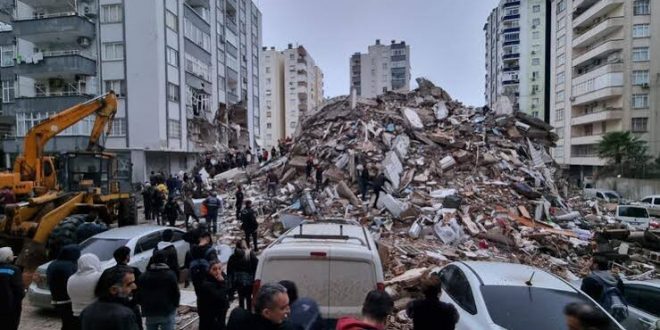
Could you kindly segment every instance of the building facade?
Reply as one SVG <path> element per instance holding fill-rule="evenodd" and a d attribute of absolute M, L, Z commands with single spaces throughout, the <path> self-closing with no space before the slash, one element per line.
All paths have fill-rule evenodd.
<path fill-rule="evenodd" d="M 546 74 L 548 62 L 547 52 L 548 0 L 501 0 L 498 6 L 491 12 L 484 27 L 486 43 L 485 62 L 486 62 L 485 91 L 486 104 L 493 108 L 500 98 L 508 97 L 515 111 L 521 111 L 538 118 L 548 121 L 550 116 L 547 110 L 548 88 L 549 81 Z"/>
<path fill-rule="evenodd" d="M 373 98 L 387 91 L 395 90 L 410 91 L 411 70 L 410 63 L 410 46 L 403 41 L 398 43 L 393 39 L 390 45 L 385 45 L 381 44 L 380 40 L 376 40 L 375 45 L 369 45 L 367 54 L 356 53 L 351 56 L 350 61 L 350 91 L 355 90 L 358 96 L 366 98 Z"/>
<path fill-rule="evenodd" d="M 2 0 L 0 6 L 8 19 L 0 30 L 1 67 L 3 124 L 8 118 L 10 128 L 3 138 L 2 145 L 5 152 L 14 156 L 21 152 L 23 136 L 33 126 L 54 113 L 113 89 L 119 96 L 118 112 L 105 143 L 107 149 L 117 152 L 124 165 L 132 167 L 134 181 L 144 181 L 150 171 L 176 172 L 188 169 L 194 164 L 197 153 L 213 148 L 219 141 L 217 111 L 233 104 L 241 104 L 245 110 L 250 144 L 259 132 L 259 88 L 259 50 L 261 46 L 261 13 L 250 0 L 155 0 L 133 1 L 109 0 Z M 94 118 L 88 118 L 65 131 L 48 144 L 47 152 L 57 153 L 85 148 Z"/>
<path fill-rule="evenodd" d="M 604 0 L 600 1 L 586 0 L 553 0 L 551 11 L 552 27 L 551 64 L 552 69 L 551 86 L 551 122 L 560 138 L 552 153 L 557 162 L 569 169 L 573 176 L 590 176 L 594 170 L 605 164 L 606 160 L 598 157 L 597 146 L 605 133 L 616 131 L 630 131 L 648 143 L 650 154 L 656 158 L 660 152 L 660 117 L 658 113 L 660 102 L 660 6 L 660 0 Z"/>
<path fill-rule="evenodd" d="M 303 116 L 315 110 L 323 101 L 323 73 L 306 49 L 302 46 L 294 47 L 291 43 L 284 51 L 278 51 L 273 47 L 269 49 L 263 48 L 260 61 L 261 65 L 262 88 L 261 93 L 263 100 L 261 111 L 261 118 L 262 146 L 269 149 L 279 144 L 277 140 L 293 136 Z"/>

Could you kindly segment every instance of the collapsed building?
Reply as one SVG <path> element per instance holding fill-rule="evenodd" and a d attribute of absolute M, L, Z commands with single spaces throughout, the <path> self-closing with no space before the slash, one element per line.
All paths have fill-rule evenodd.
<path fill-rule="evenodd" d="M 267 245 L 285 230 L 297 226 L 301 221 L 328 218 L 356 219 L 369 229 L 378 241 L 389 292 L 395 299 L 398 312 L 393 318 L 393 328 L 405 328 L 409 321 L 401 309 L 418 291 L 419 277 L 453 260 L 485 260 L 523 263 L 543 268 L 568 280 L 575 280 L 589 273 L 590 257 L 597 254 L 609 259 L 618 271 L 637 279 L 654 277 L 658 250 L 656 233 L 641 234 L 618 228 L 611 214 L 611 205 L 603 205 L 577 197 L 568 198 L 573 194 L 547 150 L 558 138 L 547 123 L 519 112 L 514 114 L 510 106 L 499 106 L 494 109 L 469 107 L 451 98 L 447 92 L 424 79 L 418 79 L 419 88 L 411 92 L 389 92 L 375 99 L 335 98 L 302 122 L 288 154 L 264 164 L 248 166 L 246 170 L 234 169 L 217 175 L 209 181 L 226 190 L 224 198 L 233 204 L 231 189 L 235 184 L 242 184 L 247 198 L 252 200 L 259 214 L 260 236 Z M 370 191 L 370 200 L 363 201 L 358 196 L 357 169 L 360 164 L 368 169 L 372 178 L 382 172 L 388 180 L 375 208 L 371 208 L 375 197 Z M 313 182 L 304 175 L 309 155 L 323 169 L 324 184 L 321 191 L 315 191 Z M 228 216 L 221 241 L 228 243 L 242 235 L 238 219 Z M 273 170 L 280 178 L 278 195 L 266 197 L 265 173 Z"/>

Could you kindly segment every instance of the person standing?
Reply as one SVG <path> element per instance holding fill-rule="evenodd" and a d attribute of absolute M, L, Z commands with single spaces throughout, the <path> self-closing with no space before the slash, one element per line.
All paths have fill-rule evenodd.
<path fill-rule="evenodd" d="M 135 280 L 139 279 L 142 273 L 137 267 L 129 266 L 130 261 L 131 249 L 125 245 L 116 249 L 113 253 L 113 257 L 116 261 L 116 265 L 104 271 L 99 282 L 103 281 L 111 273 L 122 267 L 129 267 Z M 137 320 L 141 320 L 142 319 L 139 303 L 137 299 L 129 299 L 136 294 L 137 286 L 135 286 L 124 299 L 120 301 L 132 310 L 135 315 Z M 97 290 L 100 290 L 98 285 L 94 293 L 98 296 L 97 297 L 103 294 Z M 138 325 L 138 329 L 142 329 L 142 322 L 140 321 Z"/>
<path fill-rule="evenodd" d="M 227 326 L 227 330 L 241 330 L 245 329 L 256 330 L 291 330 L 296 329 L 287 319 L 290 312 L 289 301 L 286 288 L 280 284 L 276 283 L 268 283 L 260 287 L 255 297 L 255 313 L 253 314 L 243 309 L 237 308 L 232 311 Z"/>
<path fill-rule="evenodd" d="M 156 247 L 156 251 L 161 252 L 166 256 L 165 264 L 173 271 L 176 277 L 178 281 L 179 275 L 179 269 L 178 254 L 176 249 L 173 243 L 172 244 L 174 234 L 173 230 L 167 229 L 162 232 L 161 236 L 161 240 Z"/>
<path fill-rule="evenodd" d="M 306 179 L 309 180 L 311 176 L 314 164 L 314 160 L 311 154 L 309 154 L 307 159 L 306 162 L 306 170 L 305 168 L 306 175 Z"/>
<path fill-rule="evenodd" d="M 245 203 L 245 209 L 242 210 L 241 217 L 241 227 L 245 234 L 245 240 L 247 244 L 247 247 L 250 247 L 250 238 L 254 239 L 253 240 L 254 246 L 254 251 L 258 251 L 257 239 L 257 235 L 258 223 L 253 209 L 252 208 L 252 203 L 249 199 Z"/>
<path fill-rule="evenodd" d="M 95 294 L 95 288 L 101 276 L 102 272 L 101 263 L 99 259 L 95 254 L 87 253 L 79 257 L 77 262 L 78 268 L 76 272 L 67 280 L 67 291 L 71 301 L 75 327 L 76 329 L 80 329 L 80 315 L 82 310 L 93 303 L 96 299 Z"/>
<path fill-rule="evenodd" d="M 193 200 L 192 199 L 192 193 L 189 193 L 185 195 L 184 202 L 184 218 L 186 231 L 190 230 L 189 229 L 189 220 L 191 216 L 195 221 L 199 223 L 199 218 L 196 214 Z"/>
<path fill-rule="evenodd" d="M 144 211 L 146 221 L 147 220 L 153 220 L 152 216 L 153 212 L 152 210 L 153 198 L 152 199 L 153 193 L 153 188 L 151 184 L 150 183 L 146 183 L 142 192 Z"/>
<path fill-rule="evenodd" d="M 77 262 L 80 255 L 80 249 L 77 244 L 71 244 L 63 247 L 60 251 L 56 260 L 50 263 L 47 269 L 47 281 L 51 294 L 52 303 L 62 322 L 62 330 L 69 330 L 76 329 L 76 325 L 73 316 L 71 300 L 67 291 L 67 284 L 68 280 L 77 270 Z"/>
<path fill-rule="evenodd" d="M 582 280 L 581 290 L 593 299 L 619 322 L 628 317 L 628 308 L 624 298 L 624 286 L 622 280 L 617 276 L 612 273 L 609 269 L 607 260 L 598 259 L 594 257 L 592 263 L 592 272 Z"/>
<path fill-rule="evenodd" d="M 153 189 L 152 202 L 152 214 L 156 221 L 157 225 L 164 225 L 163 213 L 164 201 L 164 194 L 161 190 L 157 189 Z"/>
<path fill-rule="evenodd" d="M 265 148 L 264 147 L 263 154 L 263 161 L 266 162 L 269 160 L 269 154 L 267 149 Z"/>
<path fill-rule="evenodd" d="M 140 330 L 141 320 L 129 307 L 127 300 L 130 295 L 137 287 L 135 283 L 135 277 L 130 267 L 121 265 L 116 267 L 106 270 L 99 280 L 96 290 L 98 300 L 87 307 L 83 310 L 80 317 L 82 330 Z"/>
<path fill-rule="evenodd" d="M 260 148 L 258 148 L 256 153 L 258 162 L 260 163 L 263 162 L 263 154 Z"/>
<path fill-rule="evenodd" d="M 246 149 L 246 161 L 248 165 L 252 164 L 253 160 L 253 157 L 251 148 L 248 147 L 247 151 Z"/>
<path fill-rule="evenodd" d="M 357 176 L 358 174 L 358 182 L 360 190 L 360 192 L 362 195 L 362 200 L 365 201 L 367 200 L 368 186 L 368 185 L 370 178 L 367 166 L 362 164 L 357 167 L 358 171 Z"/>
<path fill-rule="evenodd" d="M 225 323 L 226 315 L 229 305 L 229 300 L 228 295 L 229 289 L 222 273 L 222 264 L 217 260 L 212 260 L 209 264 L 209 268 L 206 278 L 201 284 L 200 290 L 197 293 L 199 321 L 199 330 L 224 330 L 226 325 Z"/>
<path fill-rule="evenodd" d="M 4 329 L 11 330 L 17 330 L 19 326 L 22 309 L 22 301 L 24 297 L 24 288 L 21 269 L 13 264 L 15 257 L 10 247 L 2 247 L 0 250 L 0 324 L 2 324 Z"/>
<path fill-rule="evenodd" d="M 317 330 L 324 329 L 323 319 L 322 319 L 319 306 L 317 302 L 310 298 L 305 297 L 301 298 L 298 297 L 298 290 L 296 284 L 291 281 L 285 280 L 278 283 L 286 288 L 288 297 L 289 297 L 290 311 L 289 319 L 293 326 L 298 329 Z"/>
<path fill-rule="evenodd" d="M 275 173 L 271 170 L 270 170 L 267 175 L 267 186 L 268 196 L 273 196 L 276 194 L 277 186 L 279 182 L 279 179 Z"/>
<path fill-rule="evenodd" d="M 383 173 L 380 173 L 376 178 L 374 181 L 373 191 L 375 195 L 375 200 L 372 208 L 377 208 L 377 204 L 379 197 L 380 192 L 385 192 L 384 187 L 386 182 L 393 183 L 388 179 L 387 179 Z"/>
<path fill-rule="evenodd" d="M 393 301 L 387 292 L 378 290 L 372 290 L 367 295 L 363 304 L 362 311 L 362 315 L 361 319 L 357 319 L 350 317 L 344 317 L 338 320 L 336 330 L 353 330 L 357 329 L 372 330 L 381 330 L 385 329 L 388 315 L 392 312 L 394 305 Z"/>
<path fill-rule="evenodd" d="M 276 148 L 273 146 L 271 149 L 270 154 L 271 152 L 271 159 L 274 159 L 278 157 Z"/>
<path fill-rule="evenodd" d="M 237 190 L 235 195 L 236 199 L 236 205 L 235 203 L 236 211 L 236 217 L 239 218 L 240 216 L 243 203 L 244 195 L 241 188 L 240 183 L 237 187 Z"/>
<path fill-rule="evenodd" d="M 174 227 L 179 216 L 182 212 L 177 202 L 171 194 L 166 204 L 165 205 L 164 209 L 164 213 L 168 221 L 169 226 Z"/>
<path fill-rule="evenodd" d="M 227 273 L 232 282 L 231 288 L 237 290 L 239 302 L 239 307 L 245 309 L 250 309 L 252 305 L 252 300 L 251 293 L 258 260 L 255 253 L 249 249 L 247 243 L 243 240 L 237 242 L 234 252 L 230 257 L 227 264 Z"/>
<path fill-rule="evenodd" d="M 455 326 L 459 319 L 459 315 L 456 309 L 452 304 L 442 302 L 438 299 L 441 292 L 440 278 L 436 275 L 431 275 L 430 277 L 423 279 L 421 285 L 424 298 L 415 300 L 411 302 L 407 305 L 406 312 L 409 318 L 413 319 L 413 330 L 454 330 Z"/>
<path fill-rule="evenodd" d="M 222 204 L 221 200 L 217 196 L 217 194 L 214 190 L 203 202 L 207 210 L 206 219 L 207 225 L 213 226 L 211 227 L 213 234 L 217 234 L 217 220 L 219 211 L 222 210 Z"/>
<path fill-rule="evenodd" d="M 320 191 L 322 186 L 323 180 L 323 170 L 321 166 L 322 165 L 318 165 L 316 169 L 315 178 L 316 176 L 316 190 L 319 191 Z"/>
<path fill-rule="evenodd" d="M 177 277 L 170 267 L 167 263 L 167 256 L 164 250 L 157 250 L 152 257 L 153 262 L 148 268 L 146 272 L 138 279 L 139 295 L 139 299 L 142 309 L 142 313 L 146 318 L 146 330 L 174 330 L 175 326 L 175 322 L 176 310 L 179 305 L 180 297 L 180 291 L 178 286 Z"/>

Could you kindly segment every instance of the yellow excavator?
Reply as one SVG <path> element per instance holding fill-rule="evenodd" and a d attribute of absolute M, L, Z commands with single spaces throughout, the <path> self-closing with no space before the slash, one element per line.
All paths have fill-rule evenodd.
<path fill-rule="evenodd" d="M 18 263 L 26 267 L 31 268 L 54 256 L 61 247 L 73 243 L 79 243 L 76 236 L 76 228 L 88 220 L 100 220 L 108 225 L 116 222 L 119 226 L 137 224 L 137 216 L 131 182 L 132 175 L 130 161 L 120 162 L 114 154 L 103 151 L 99 141 L 104 132 L 109 133 L 117 108 L 117 97 L 113 91 L 62 111 L 37 124 L 25 135 L 23 153 L 16 158 L 12 172 L 0 173 L 0 189 L 11 189 L 19 202 L 4 206 L 4 219 L 0 218 L 0 242 L 14 247 L 14 251 L 20 251 Z M 45 155 L 45 146 L 56 135 L 91 115 L 96 116 L 86 151 L 69 152 L 56 157 Z"/>

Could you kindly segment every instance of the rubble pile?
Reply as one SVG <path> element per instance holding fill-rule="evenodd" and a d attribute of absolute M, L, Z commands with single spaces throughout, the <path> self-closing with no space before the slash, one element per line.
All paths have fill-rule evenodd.
<path fill-rule="evenodd" d="M 336 98 L 303 121 L 288 154 L 262 166 L 252 165 L 245 170 L 234 170 L 219 174 L 211 182 L 220 185 L 243 183 L 246 197 L 254 201 L 260 213 L 260 233 L 266 244 L 304 219 L 339 218 L 358 220 L 371 230 L 378 242 L 388 290 L 395 298 L 398 312 L 417 294 L 419 278 L 436 267 L 455 260 L 484 260 L 523 263 L 543 268 L 571 281 L 588 272 L 595 228 L 605 224 L 601 218 L 588 217 L 595 210 L 583 207 L 587 201 L 565 200 L 560 191 L 567 191 L 565 180 L 556 179 L 557 167 L 547 152 L 557 139 L 550 125 L 522 113 L 514 113 L 509 105 L 498 105 L 496 109 L 468 107 L 450 97 L 446 91 L 425 79 L 418 79 L 419 88 L 411 92 L 389 92 L 375 99 Z M 372 208 L 376 196 L 370 188 L 368 200 L 362 200 L 359 193 L 358 172 L 360 167 L 367 168 L 372 179 L 382 172 L 388 181 L 379 196 L 376 208 Z M 324 184 L 320 192 L 314 189 L 314 173 L 308 178 L 305 172 L 310 155 L 323 172 Z M 278 194 L 272 198 L 266 197 L 266 176 L 267 171 L 274 171 L 280 179 Z M 619 269 L 632 275 L 653 275 L 646 262 L 639 262 L 632 267 L 623 266 Z M 237 219 L 230 219 L 226 238 L 241 237 Z M 400 312 L 393 316 L 393 328 L 407 328 L 405 314 Z M 231 193 L 224 198 L 231 200 Z"/>

